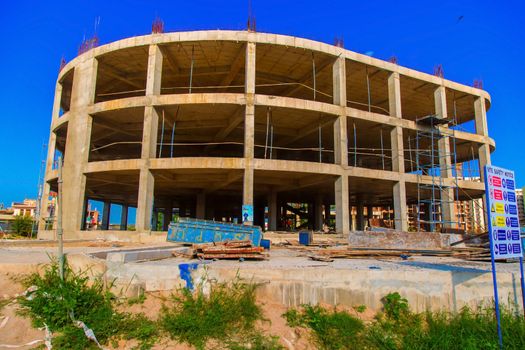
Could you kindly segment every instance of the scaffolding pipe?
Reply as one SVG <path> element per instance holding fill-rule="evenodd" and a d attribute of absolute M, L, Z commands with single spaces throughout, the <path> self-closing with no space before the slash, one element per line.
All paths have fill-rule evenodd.
<path fill-rule="evenodd" d="M 173 158 L 174 144 L 175 130 L 176 126 L 176 122 L 178 115 L 179 110 L 179 106 L 177 106 L 177 109 L 176 109 L 173 123 L 172 130 L 170 153 L 171 158 Z"/>
<path fill-rule="evenodd" d="M 383 139 L 383 132 L 381 128 L 380 130 L 380 134 L 381 150 L 382 168 L 384 171 L 385 169 L 384 150 Z"/>
<path fill-rule="evenodd" d="M 162 121 L 161 134 L 160 145 L 159 154 L 159 158 L 162 158 L 162 150 L 164 137 L 165 123 L 165 112 L 163 108 L 162 115 Z"/>
<path fill-rule="evenodd" d="M 176 121 L 173 122 L 171 137 L 170 155 L 170 158 L 173 158 L 174 144 L 175 129 L 176 125 Z"/>
<path fill-rule="evenodd" d="M 313 83 L 313 96 L 314 102 L 316 99 L 316 69 L 314 55 L 312 51 L 312 65 Z"/>
<path fill-rule="evenodd" d="M 271 125 L 270 140 L 270 159 L 272 159 L 273 143 L 273 124 Z"/>
<path fill-rule="evenodd" d="M 272 107 L 267 107 L 267 111 L 266 126 L 266 131 L 265 144 L 264 155 L 264 159 L 268 158 L 267 157 L 267 153 L 269 134 L 269 126 L 270 112 L 270 108 Z"/>
<path fill-rule="evenodd" d="M 371 101 L 370 84 L 369 75 L 368 71 L 368 67 L 366 67 L 366 79 L 367 85 L 368 103 L 368 112 L 371 112 Z"/>
<path fill-rule="evenodd" d="M 411 138 L 409 134 L 408 139 L 409 152 L 410 166 L 411 172 L 413 172 L 413 160 L 411 146 Z"/>
<path fill-rule="evenodd" d="M 191 66 L 190 64 L 190 67 L 189 88 L 189 92 L 191 95 L 192 89 L 192 82 L 193 76 L 194 58 L 194 45 L 192 45 Z"/>
<path fill-rule="evenodd" d="M 320 121 L 319 124 L 318 132 L 319 150 L 319 162 L 322 163 L 322 127 Z"/>
<path fill-rule="evenodd" d="M 353 127 L 354 145 L 354 167 L 358 166 L 357 165 L 357 148 L 356 133 L 356 129 L 355 122 L 353 123 Z"/>

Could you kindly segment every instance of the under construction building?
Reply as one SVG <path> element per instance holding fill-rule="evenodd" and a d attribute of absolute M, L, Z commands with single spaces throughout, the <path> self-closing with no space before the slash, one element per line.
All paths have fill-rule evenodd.
<path fill-rule="evenodd" d="M 442 73 L 428 74 L 400 66 L 394 60 L 385 61 L 347 50 L 342 47 L 295 37 L 246 31 L 205 31 L 161 33 L 129 38 L 89 49 L 62 67 L 57 80 L 47 156 L 39 235 L 52 238 L 56 210 L 50 210 L 48 194 L 58 189 L 56 158 L 63 156 L 63 226 L 66 237 L 88 237 L 87 208 L 90 201 L 103 201 L 101 230 L 116 234 L 132 227 L 140 234 L 165 229 L 176 215 L 224 221 L 241 221 L 243 207 L 254 209 L 247 223 L 264 226 L 271 230 L 294 230 L 300 227 L 321 229 L 325 226 L 342 233 L 362 229 L 373 223 L 405 231 L 441 231 L 466 229 L 457 207 L 459 201 L 475 201 L 484 195 L 482 167 L 489 162 L 496 143 L 488 136 L 486 112 L 490 106 L 490 96 L 483 90 L 444 79 Z M 110 212 L 116 205 L 121 213 L 118 225 L 109 225 Z"/>

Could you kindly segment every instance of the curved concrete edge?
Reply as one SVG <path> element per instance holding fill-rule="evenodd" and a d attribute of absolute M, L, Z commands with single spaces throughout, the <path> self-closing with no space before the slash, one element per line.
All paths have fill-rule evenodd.
<path fill-rule="evenodd" d="M 308 39 L 278 34 L 225 30 L 204 30 L 200 31 L 176 32 L 144 35 L 127 38 L 106 44 L 93 49 L 78 56 L 66 64 L 59 74 L 57 81 L 61 80 L 73 67 L 85 61 L 105 54 L 114 51 L 132 47 L 160 44 L 167 44 L 173 42 L 202 41 L 214 41 L 253 42 L 259 44 L 268 44 L 295 47 L 320 52 L 337 57 L 342 56 L 349 60 L 356 61 L 413 78 L 422 80 L 435 85 L 442 85 L 448 88 L 464 92 L 473 95 L 483 97 L 488 110 L 491 103 L 491 97 L 486 91 L 464 85 L 426 73 L 421 72 L 386 61 L 324 43 Z"/>

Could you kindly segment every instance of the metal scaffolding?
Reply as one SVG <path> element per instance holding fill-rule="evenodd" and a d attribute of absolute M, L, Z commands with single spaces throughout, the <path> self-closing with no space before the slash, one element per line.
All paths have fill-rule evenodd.
<path fill-rule="evenodd" d="M 456 149 L 455 130 L 451 127 L 455 126 L 455 119 L 444 119 L 434 115 L 429 115 L 416 120 L 417 126 L 415 154 L 416 155 L 417 191 L 418 198 L 416 219 L 418 230 L 422 227 L 431 232 L 441 232 L 446 228 L 459 228 L 459 217 L 457 213 L 455 199 L 459 198 L 456 163 Z M 449 218 L 444 215 L 446 205 L 454 209 Z"/>

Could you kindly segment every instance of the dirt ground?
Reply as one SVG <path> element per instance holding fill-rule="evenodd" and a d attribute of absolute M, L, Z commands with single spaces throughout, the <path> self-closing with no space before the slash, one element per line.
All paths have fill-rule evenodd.
<path fill-rule="evenodd" d="M 19 307 L 15 301 L 11 301 L 0 310 L 0 349 L 7 349 L 11 346 L 18 346 L 39 340 L 38 342 L 25 346 L 17 347 L 17 349 L 30 349 L 42 346 L 45 335 L 44 330 L 32 328 L 30 320 L 17 314 Z M 304 329 L 295 329 L 288 326 L 282 315 L 287 309 L 283 304 L 271 303 L 264 300 L 257 300 L 263 311 L 265 320 L 256 326 L 266 334 L 279 337 L 281 343 L 286 349 L 295 350 L 315 350 L 315 346 L 311 344 L 309 332 Z M 118 308 L 122 311 L 137 313 L 141 312 L 151 319 L 157 319 L 167 294 L 156 292 L 154 293 L 146 293 L 146 298 L 144 302 L 131 305 L 124 301 Z M 20 276 L 15 276 L 0 271 L 0 301 L 13 300 L 24 291 L 22 286 L 16 281 Z M 185 344 L 180 344 L 167 338 L 163 338 L 152 348 L 157 350 L 164 349 L 189 350 L 194 348 Z M 362 313 L 358 313 L 352 308 L 344 309 L 367 322 L 373 319 L 374 314 L 367 310 Z M 117 349 L 121 350 L 134 348 L 135 342 L 121 340 Z"/>

